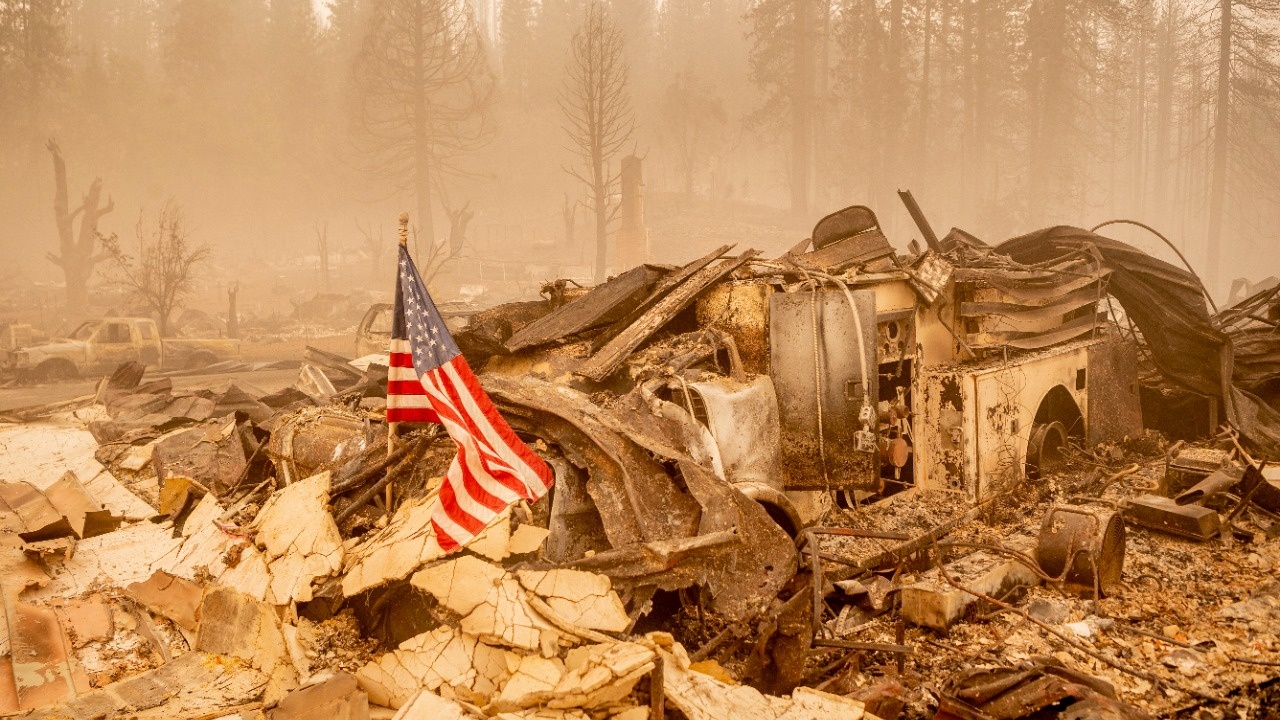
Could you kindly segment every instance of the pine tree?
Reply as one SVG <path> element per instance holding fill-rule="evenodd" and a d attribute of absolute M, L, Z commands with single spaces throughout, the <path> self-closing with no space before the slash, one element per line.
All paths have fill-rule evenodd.
<path fill-rule="evenodd" d="M 433 197 L 436 185 L 447 175 L 458 171 L 465 156 L 485 145 L 492 138 L 491 109 L 494 80 L 488 64 L 486 50 L 468 0 L 376 0 L 371 23 L 354 67 L 357 96 L 352 136 L 371 162 L 368 169 L 392 182 L 396 188 L 412 192 L 416 200 L 417 227 L 428 247 L 434 247 Z"/>

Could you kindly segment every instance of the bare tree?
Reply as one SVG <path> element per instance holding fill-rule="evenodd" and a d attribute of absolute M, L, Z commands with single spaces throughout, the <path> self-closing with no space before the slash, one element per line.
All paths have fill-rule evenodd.
<path fill-rule="evenodd" d="M 461 208 L 453 207 L 448 198 L 447 194 L 441 193 L 441 201 L 450 223 L 450 231 L 448 239 L 449 257 L 457 257 L 465 247 L 467 229 L 475 214 L 470 208 L 471 203 L 468 199 Z"/>
<path fill-rule="evenodd" d="M 95 245 L 99 236 L 97 227 L 99 219 L 114 210 L 114 202 L 109 196 L 106 205 L 100 205 L 102 182 L 98 177 L 92 182 L 79 207 L 73 210 L 69 209 L 67 181 L 65 165 L 57 140 L 51 139 L 45 144 L 52 156 L 55 175 L 54 213 L 59 235 L 59 253 L 46 255 L 50 261 L 62 268 L 65 279 L 68 306 L 75 311 L 84 311 L 88 305 L 88 282 L 96 265 L 110 256 L 95 252 Z M 81 217 L 77 233 L 74 224 L 77 216 Z"/>
<path fill-rule="evenodd" d="M 428 244 L 424 262 L 420 264 L 419 269 L 424 282 L 429 284 L 442 269 L 445 264 L 459 256 L 465 244 L 455 246 L 450 242 L 438 242 Z M 413 245 L 419 248 L 416 229 L 414 229 Z"/>
<path fill-rule="evenodd" d="M 566 120 L 565 128 L 580 162 L 577 166 L 566 168 L 567 172 L 587 186 L 590 203 L 595 215 L 596 233 L 595 280 L 598 284 L 605 279 L 606 255 L 609 224 L 616 217 L 618 205 L 609 198 L 621 175 L 609 168 L 611 161 L 630 139 L 634 130 L 634 119 L 628 85 L 628 69 L 624 57 L 623 37 L 600 0 L 592 0 L 586 11 L 585 19 L 573 36 L 565 86 L 559 101 Z"/>
<path fill-rule="evenodd" d="M 487 62 L 485 47 L 468 0 L 376 0 L 370 29 L 354 64 L 357 105 L 353 135 L 361 152 L 372 162 L 371 170 L 395 182 L 398 189 L 414 192 L 421 230 L 429 247 L 435 247 L 435 235 L 432 217 L 432 194 L 440 175 L 459 171 L 459 158 L 485 145 L 492 137 L 490 112 L 495 82 Z"/>
<path fill-rule="evenodd" d="M 169 200 L 150 223 L 141 211 L 135 229 L 139 256 L 133 257 L 123 250 L 116 235 L 102 238 L 102 243 L 112 263 L 112 281 L 125 289 L 155 314 L 161 335 L 168 336 L 170 319 L 174 310 L 182 305 L 192 290 L 195 267 L 209 258 L 209 246 L 191 244 L 181 207 Z"/>
<path fill-rule="evenodd" d="M 326 220 L 323 224 L 318 222 L 314 225 L 314 231 L 316 235 L 317 250 L 319 255 L 319 266 L 323 288 L 326 293 L 331 291 L 331 284 L 329 242 L 327 231 L 328 231 L 328 223 Z"/>

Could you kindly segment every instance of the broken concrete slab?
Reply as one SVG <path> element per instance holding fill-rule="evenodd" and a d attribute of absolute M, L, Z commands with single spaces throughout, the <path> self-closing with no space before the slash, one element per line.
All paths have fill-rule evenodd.
<path fill-rule="evenodd" d="M 123 527 L 113 532 L 80 541 L 71 557 L 51 567 L 52 580 L 47 587 L 32 594 L 32 597 L 73 597 L 87 591 L 98 581 L 105 581 L 121 587 L 146 580 L 152 573 L 152 566 L 168 553 L 175 552 L 182 542 L 174 537 L 172 525 L 168 523 L 153 523 L 144 521 Z"/>
<path fill-rule="evenodd" d="M 472 717 L 463 707 L 454 701 L 443 698 L 427 690 L 420 690 L 401 707 L 391 720 L 466 720 Z"/>
<path fill-rule="evenodd" d="M 252 528 L 256 530 L 258 542 L 264 546 L 267 565 L 271 575 L 270 594 L 273 604 L 283 604 L 312 600 L 311 584 L 317 579 L 334 575 L 342 568 L 343 542 L 333 517 L 327 508 L 330 486 L 330 474 L 325 472 L 285 487 L 269 498 L 255 519 Z"/>
<path fill-rule="evenodd" d="M 193 581 L 178 577 L 162 570 L 156 570 L 150 578 L 143 582 L 130 583 L 125 589 L 126 593 L 152 612 L 169 619 L 188 631 L 194 631 L 198 628 L 199 610 L 203 598 L 204 588 Z"/>
<path fill-rule="evenodd" d="M 495 720 L 591 720 L 591 716 L 580 710 L 572 709 L 531 708 L 517 711 L 500 713 L 494 716 Z"/>
<path fill-rule="evenodd" d="M 245 659 L 269 678 L 263 698 L 268 702 L 277 701 L 298 684 L 297 672 L 292 663 L 281 627 L 280 619 L 270 606 L 234 589 L 223 587 L 213 587 L 206 592 L 200 610 L 200 621 L 195 644 L 195 650 Z"/>
<path fill-rule="evenodd" d="M 129 717 L 138 720 L 171 720 L 175 718 L 216 718 L 248 707 L 261 706 L 268 678 L 241 659 L 191 651 L 158 668 L 81 695 L 64 703 L 48 706 L 17 716 L 21 720 L 99 720 L 103 718 Z"/>
<path fill-rule="evenodd" d="M 422 688 L 434 692 L 446 687 L 450 693 L 473 687 L 478 673 L 472 660 L 478 646 L 475 638 L 466 636 L 450 626 L 442 626 L 431 631 L 406 640 L 397 649 L 366 665 L 357 672 L 356 677 L 372 703 L 399 709 Z"/>
<path fill-rule="evenodd" d="M 980 600 L 976 596 L 958 589 L 946 582 L 936 568 L 923 575 L 922 581 L 903 587 L 900 594 L 902 617 L 910 623 L 940 630 L 946 629 L 963 617 L 968 608 Z M 1040 577 L 1024 564 L 1007 556 L 986 551 L 980 551 L 947 564 L 947 573 L 961 585 L 992 597 L 1004 597 L 1015 588 L 1039 585 Z"/>
<path fill-rule="evenodd" d="M 408 499 L 398 508 L 385 528 L 370 535 L 347 553 L 343 569 L 342 592 L 347 597 L 380 585 L 407 577 L 417 569 L 446 555 L 436 539 L 430 520 L 439 502 L 437 493 L 433 492 L 424 497 Z M 500 513 L 464 547 L 468 550 L 497 562 L 511 555 L 510 509 Z M 523 547 L 531 540 L 527 532 L 521 542 Z"/>
<path fill-rule="evenodd" d="M 565 674 L 565 665 L 558 657 L 546 658 L 535 655 L 521 656 L 512 671 L 510 679 L 505 683 L 500 692 L 485 709 L 489 714 L 544 706 L 556 696 L 556 690 Z"/>
<path fill-rule="evenodd" d="M 0 481 L 11 482 L 26 481 L 43 491 L 67 472 L 74 473 L 89 494 L 109 511 L 130 521 L 140 520 L 154 515 L 156 511 L 119 482 L 95 457 L 99 445 L 92 434 L 75 420 L 0 426 Z"/>
<path fill-rule="evenodd" d="M 444 606 L 462 616 L 468 615 L 483 602 L 493 586 L 504 578 L 507 574 L 502 568 L 470 555 L 465 555 L 455 559 L 434 564 L 416 573 L 410 581 L 412 585 L 431 594 Z"/>
<path fill-rule="evenodd" d="M 541 547 L 550 533 L 548 529 L 523 523 L 518 525 L 512 533 L 507 548 L 510 555 L 521 555 L 538 551 Z"/>
<path fill-rule="evenodd" d="M 755 720 L 857 720 L 873 717 L 866 714 L 862 702 L 802 687 L 796 689 L 790 698 L 770 696 L 746 685 L 731 685 L 690 669 L 688 654 L 677 644 L 666 649 L 659 647 L 658 651 L 663 659 L 663 683 L 666 701 L 684 714 L 688 720 L 722 720 L 726 718 L 751 718 Z"/>
<path fill-rule="evenodd" d="M 290 692 L 269 715 L 270 720 L 369 720 L 369 706 L 367 694 L 360 689 L 354 676 L 344 671 L 316 678 Z"/>
<path fill-rule="evenodd" d="M 621 704 L 632 692 L 638 682 L 655 669 L 656 652 L 651 648 L 637 643 L 621 642 L 617 643 L 589 645 L 572 649 L 566 654 L 565 662 L 566 672 L 556 686 L 554 696 L 547 704 L 553 708 L 582 708 L 591 710 Z"/>
<path fill-rule="evenodd" d="M 444 556 L 431 525 L 431 516 L 437 504 L 433 496 L 406 500 L 396 511 L 387 526 L 359 544 L 347 554 L 343 567 L 342 592 L 347 597 L 388 582 L 404 578 L 426 563 Z"/>
<path fill-rule="evenodd" d="M 462 632 L 494 645 L 501 645 L 527 651 L 539 651 L 548 656 L 556 654 L 560 643 L 573 644 L 574 640 L 562 632 L 533 609 L 524 595 L 524 591 L 516 579 L 507 577 L 491 587 L 483 600 L 472 612 L 462 619 L 460 626 Z"/>
<path fill-rule="evenodd" d="M 251 542 L 247 534 L 233 527 L 224 526 L 219 519 L 223 510 L 212 495 L 205 495 L 191 512 L 184 524 L 181 538 L 160 558 L 151 566 L 183 578 L 192 579 L 206 573 L 220 582 L 258 600 L 280 604 L 271 592 L 272 576 L 267 566 L 266 558 Z"/>
<path fill-rule="evenodd" d="M 542 570 L 520 570 L 516 572 L 521 585 L 527 590 L 543 598 L 558 616 L 579 627 L 610 632 L 624 632 L 632 624 L 623 604 L 611 587 L 611 582 L 608 577 L 589 572 L 569 569 Z"/>
<path fill-rule="evenodd" d="M 483 528 L 479 534 L 467 543 L 465 547 L 472 552 L 498 563 L 511 555 L 510 544 L 511 537 L 510 518 L 511 514 L 509 507 L 501 512 Z"/>

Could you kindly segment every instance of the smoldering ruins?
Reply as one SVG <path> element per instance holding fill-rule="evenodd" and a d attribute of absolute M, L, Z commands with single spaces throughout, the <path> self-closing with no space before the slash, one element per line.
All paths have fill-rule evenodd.
<path fill-rule="evenodd" d="M 0 0 L 0 634 L 0 715 L 21 718 L 680 720 L 1266 719 L 1280 708 L 1280 290 L 1275 278 L 1276 7 L 1261 1 L 1186 3 L 923 0 L 859 3 L 503 0 Z M 452 498 L 450 469 L 460 449 L 447 424 L 387 420 L 414 357 L 397 366 L 396 252 L 416 264 L 448 331 L 500 418 L 552 471 L 547 494 L 509 504 L 456 550 L 432 522 Z"/>

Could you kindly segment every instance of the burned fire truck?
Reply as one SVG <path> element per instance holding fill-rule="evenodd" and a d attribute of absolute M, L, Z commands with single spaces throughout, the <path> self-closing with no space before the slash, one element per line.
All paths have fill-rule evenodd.
<path fill-rule="evenodd" d="M 856 205 L 824 218 L 805 242 L 774 261 L 720 247 L 682 269 L 649 265 L 633 268 L 586 292 L 549 284 L 546 301 L 503 306 L 477 316 L 458 339 L 513 414 L 530 419 L 521 429 L 563 450 L 555 425 L 580 426 L 585 415 L 609 419 L 593 430 L 577 426 L 578 463 L 567 457 L 556 466 L 562 475 L 585 481 L 560 483 L 550 511 L 552 530 L 576 514 L 595 515 L 602 496 L 634 507 L 678 493 L 688 481 L 670 457 L 686 454 L 759 504 L 792 536 L 834 505 L 852 506 L 913 488 L 953 492 L 958 505 L 980 501 L 992 489 L 1051 468 L 1069 441 L 1090 445 L 1141 433 L 1135 345 L 1109 320 L 1108 267 L 1098 252 L 1077 249 L 1047 263 L 1022 264 L 957 230 L 910 258 L 897 258 L 870 209 Z M 662 493 L 639 492 L 626 481 L 607 492 L 595 477 L 604 474 L 601 456 L 651 455 L 674 483 Z M 607 519 L 602 532 L 556 535 L 609 538 Z M 617 448 L 600 439 L 608 430 L 617 434 Z M 531 393 L 530 378 L 542 378 L 547 386 Z M 598 548 L 564 548 L 565 557 Z"/>

